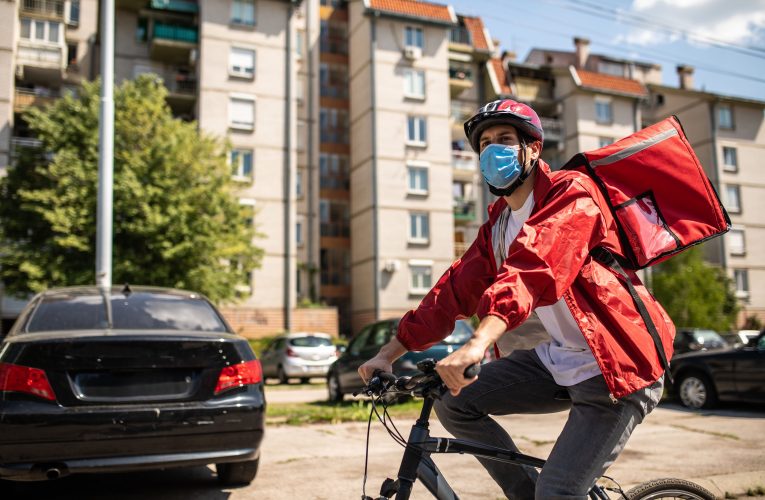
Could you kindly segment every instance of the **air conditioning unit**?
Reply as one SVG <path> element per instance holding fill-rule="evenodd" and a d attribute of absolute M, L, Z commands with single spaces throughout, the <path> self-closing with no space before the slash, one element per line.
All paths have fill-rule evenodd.
<path fill-rule="evenodd" d="M 420 47 L 412 46 L 406 46 L 404 49 L 404 57 L 410 60 L 414 60 L 418 59 L 422 57 L 422 50 Z"/>
<path fill-rule="evenodd" d="M 384 270 L 389 273 L 392 273 L 398 271 L 400 267 L 400 261 L 399 261 L 395 259 L 385 261 Z"/>

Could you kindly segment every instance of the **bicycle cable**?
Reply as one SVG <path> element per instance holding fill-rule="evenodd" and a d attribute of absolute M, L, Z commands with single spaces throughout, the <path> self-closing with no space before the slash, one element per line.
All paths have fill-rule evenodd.
<path fill-rule="evenodd" d="M 614 483 L 616 486 L 616 488 L 603 486 L 604 489 L 617 493 L 625 500 L 629 500 L 620 485 L 616 480 L 611 477 L 603 475 L 601 478 L 606 479 Z"/>
<path fill-rule="evenodd" d="M 362 489 L 362 500 L 367 498 L 365 490 L 366 480 L 367 482 L 368 465 L 369 449 L 370 435 L 372 416 L 372 410 L 370 413 L 368 421 L 365 452 L 365 456 L 364 471 Z M 374 408 L 374 403 L 372 404 L 373 408 Z"/>

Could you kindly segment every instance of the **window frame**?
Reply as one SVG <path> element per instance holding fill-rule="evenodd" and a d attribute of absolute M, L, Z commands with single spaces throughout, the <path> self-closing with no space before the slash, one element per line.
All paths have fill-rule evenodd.
<path fill-rule="evenodd" d="M 596 96 L 594 101 L 595 105 L 595 121 L 597 124 L 610 125 L 614 123 L 614 117 L 613 102 L 611 98 L 600 96 Z M 607 120 L 602 120 L 599 112 L 600 106 L 607 106 L 609 116 Z"/>
<path fill-rule="evenodd" d="M 408 161 L 406 165 L 407 171 L 407 193 L 412 195 L 423 196 L 427 196 L 429 192 L 430 181 L 429 176 L 429 162 Z M 418 170 L 424 177 L 424 187 L 422 187 L 422 177 L 420 177 L 420 182 L 415 183 L 420 185 L 417 187 L 412 187 L 412 181 L 416 178 L 412 175 Z"/>
<path fill-rule="evenodd" d="M 430 243 L 430 227 L 429 212 L 425 211 L 408 211 L 409 220 L 408 227 L 408 244 L 425 245 Z"/>
<path fill-rule="evenodd" d="M 425 39 L 424 35 L 424 31 L 422 27 L 417 26 L 407 25 L 404 29 L 404 47 L 410 47 L 419 48 L 420 50 L 424 50 Z M 412 35 L 412 43 L 410 43 L 410 32 Z"/>
<path fill-rule="evenodd" d="M 19 21 L 20 23 L 19 39 L 30 42 L 52 46 L 60 46 L 65 44 L 64 35 L 64 25 L 61 21 L 25 17 L 21 17 Z M 53 24 L 57 25 L 57 39 L 54 41 L 49 40 L 50 34 L 50 26 Z M 29 36 L 25 38 L 22 34 L 24 21 L 29 22 Z M 40 38 L 36 36 L 36 24 L 38 23 L 42 25 L 42 37 Z"/>
<path fill-rule="evenodd" d="M 232 0 L 231 5 L 229 20 L 230 25 L 239 27 L 254 28 L 257 24 L 257 11 L 256 4 L 255 0 Z M 236 4 L 248 4 L 252 6 L 252 22 L 248 22 L 243 18 L 236 18 L 235 15 Z"/>
<path fill-rule="evenodd" d="M 723 130 L 735 130 L 735 122 L 733 106 L 729 104 L 718 104 L 716 116 L 718 129 Z M 729 123 L 724 124 L 721 118 L 723 111 L 727 111 L 729 119 Z"/>
<path fill-rule="evenodd" d="M 750 297 L 750 289 L 748 269 L 744 268 L 733 268 L 733 280 L 736 298 L 746 299 Z"/>
<path fill-rule="evenodd" d="M 230 77 L 252 80 L 255 80 L 257 57 L 257 53 L 255 48 L 236 45 L 231 45 L 229 50 L 228 73 Z M 232 62 L 234 51 L 248 52 L 252 54 L 252 63 L 251 72 L 246 71 L 240 71 L 236 70 Z"/>
<path fill-rule="evenodd" d="M 229 129 L 251 132 L 255 130 L 256 108 L 256 97 L 252 95 L 247 94 L 229 93 L 228 114 L 228 125 Z M 245 102 L 243 101 L 251 102 L 252 106 L 252 122 L 249 124 L 243 122 L 241 123 L 236 123 L 232 120 L 234 100 L 235 101 Z"/>
<path fill-rule="evenodd" d="M 728 249 L 728 253 L 732 256 L 746 256 L 746 239 L 745 232 L 743 228 L 731 228 L 727 236 L 726 241 Z M 740 235 L 741 242 L 740 251 L 738 247 L 735 247 L 735 252 L 732 243 L 735 235 Z"/>
<path fill-rule="evenodd" d="M 426 100 L 426 88 L 425 71 L 420 69 L 411 68 L 407 68 L 403 70 L 404 76 L 404 90 L 403 94 L 405 98 L 409 99 L 422 100 Z M 409 83 L 415 83 L 420 82 L 421 93 L 415 93 L 410 91 L 410 87 L 414 88 L 416 86 Z M 409 80 L 413 77 L 414 81 Z"/>
<path fill-rule="evenodd" d="M 725 204 L 726 208 L 729 213 L 738 214 L 742 214 L 741 186 L 737 184 L 725 184 Z M 735 193 L 735 205 L 730 195 L 731 191 Z"/>
<path fill-rule="evenodd" d="M 738 161 L 737 148 L 733 146 L 722 146 L 722 155 L 723 171 L 731 173 L 738 173 Z M 728 163 L 728 155 L 725 153 L 730 153 L 734 163 Z"/>
<path fill-rule="evenodd" d="M 229 157 L 229 164 L 232 168 L 232 179 L 236 181 L 250 183 L 254 182 L 254 150 L 251 148 L 237 147 L 233 147 L 230 152 Z M 249 175 L 243 173 L 243 157 L 249 154 L 250 160 L 250 171 Z M 236 172 L 233 171 L 234 163 L 234 154 L 237 153 L 238 164 L 236 166 Z M 242 161 L 238 159 L 242 157 Z"/>
<path fill-rule="evenodd" d="M 433 288 L 433 260 L 415 259 L 408 260 L 409 276 L 409 280 L 408 287 L 410 295 L 425 295 Z M 429 283 L 415 283 L 415 277 L 425 275 L 429 277 Z M 415 270 L 425 270 L 425 273 L 416 273 Z"/>
<path fill-rule="evenodd" d="M 423 115 L 407 115 L 407 134 L 405 142 L 405 145 L 417 147 L 427 147 L 427 116 Z M 414 139 L 410 138 L 414 135 Z"/>

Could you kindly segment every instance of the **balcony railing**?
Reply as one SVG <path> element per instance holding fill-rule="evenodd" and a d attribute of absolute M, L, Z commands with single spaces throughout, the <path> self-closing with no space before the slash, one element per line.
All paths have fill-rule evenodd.
<path fill-rule="evenodd" d="M 554 119 L 550 118 L 540 117 L 540 119 L 544 132 L 546 142 L 561 142 L 564 136 L 563 133 L 563 124 L 562 120 Z"/>
<path fill-rule="evenodd" d="M 15 96 L 14 107 L 15 111 L 20 112 L 31 106 L 43 106 L 51 103 L 60 96 L 58 90 L 40 89 L 30 89 L 18 87 L 15 90 Z"/>
<path fill-rule="evenodd" d="M 197 28 L 193 27 L 173 25 L 162 23 L 154 23 L 153 38 L 158 39 L 182 42 L 194 44 L 198 43 L 198 32 Z"/>
<path fill-rule="evenodd" d="M 320 223 L 320 236 L 327 237 L 337 237 L 348 238 L 350 234 L 350 230 L 348 225 L 335 223 Z"/>
<path fill-rule="evenodd" d="M 454 200 L 454 219 L 460 221 L 473 221 L 476 217 L 476 205 L 475 200 L 456 198 Z"/>
<path fill-rule="evenodd" d="M 472 82 L 472 71 L 467 68 L 459 68 L 449 67 L 449 78 L 452 80 L 464 81 L 468 81 Z"/>
<path fill-rule="evenodd" d="M 466 151 L 452 151 L 452 165 L 455 170 L 470 171 L 475 171 L 476 167 L 476 157 L 475 153 L 470 152 Z"/>
<path fill-rule="evenodd" d="M 199 9 L 196 0 L 151 0 L 151 8 L 161 10 L 189 13 L 197 13 Z"/>
<path fill-rule="evenodd" d="M 321 52 L 325 52 L 343 55 L 347 55 L 348 51 L 348 43 L 347 38 L 336 36 L 322 36 L 320 39 L 320 48 Z"/>
<path fill-rule="evenodd" d="M 37 67 L 64 70 L 64 51 L 65 47 L 62 45 L 52 45 L 45 42 L 38 42 L 30 40 L 22 40 L 18 40 L 17 60 L 19 65 L 27 65 Z"/>
<path fill-rule="evenodd" d="M 463 242 L 455 242 L 454 245 L 455 258 L 461 258 L 465 253 L 469 247 L 471 243 Z"/>
<path fill-rule="evenodd" d="M 58 18 L 63 18 L 64 14 L 64 0 L 23 0 L 20 9 L 22 13 L 35 14 Z"/>
<path fill-rule="evenodd" d="M 174 78 L 167 82 L 168 89 L 171 93 L 180 94 L 185 94 L 194 95 L 197 91 L 197 79 L 184 74 L 176 74 Z"/>
<path fill-rule="evenodd" d="M 323 97 L 327 97 L 343 99 L 348 99 L 348 85 L 320 85 L 320 95 Z"/>
<path fill-rule="evenodd" d="M 33 150 L 37 153 L 40 153 L 40 149 L 42 145 L 41 141 L 34 138 L 16 137 L 12 137 L 10 145 L 10 155 L 13 160 L 15 160 L 19 157 L 21 150 Z"/>

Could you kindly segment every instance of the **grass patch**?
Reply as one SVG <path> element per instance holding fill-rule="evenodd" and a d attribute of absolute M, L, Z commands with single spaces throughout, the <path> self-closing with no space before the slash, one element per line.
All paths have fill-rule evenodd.
<path fill-rule="evenodd" d="M 746 495 L 752 497 L 765 495 L 765 487 L 761 486 L 756 486 L 758 487 L 750 488 L 747 490 Z"/>
<path fill-rule="evenodd" d="M 341 403 L 336 403 L 325 401 L 306 403 L 278 403 L 268 404 L 266 410 L 267 424 L 302 425 L 322 423 L 364 422 L 368 420 L 371 409 L 371 402 L 364 400 L 357 401 L 345 401 Z M 389 406 L 388 411 L 392 418 L 397 419 L 418 418 L 422 405 L 422 400 L 411 400 L 406 402 Z M 382 408 L 378 406 L 378 411 L 382 413 Z"/>

